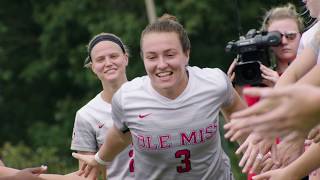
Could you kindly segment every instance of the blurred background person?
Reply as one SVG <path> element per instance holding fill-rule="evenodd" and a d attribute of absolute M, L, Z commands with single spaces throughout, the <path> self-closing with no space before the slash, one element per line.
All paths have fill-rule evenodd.
<path fill-rule="evenodd" d="M 71 150 L 74 150 L 81 154 L 95 154 L 102 145 L 109 128 L 113 126 L 113 121 L 111 115 L 111 100 L 115 92 L 120 88 L 123 83 L 127 82 L 126 69 L 129 59 L 129 53 L 127 47 L 118 36 L 108 33 L 102 33 L 93 37 L 87 46 L 88 56 L 85 62 L 85 66 L 89 68 L 95 74 L 102 84 L 102 91 L 96 95 L 96 97 L 91 100 L 77 112 L 74 124 L 73 134 L 71 146 Z M 130 145 L 120 153 L 107 167 L 107 175 L 109 180 L 128 180 L 133 179 L 133 174 L 134 168 L 133 163 L 133 150 Z M 79 161 L 79 168 L 80 170 L 83 162 Z"/>
<path fill-rule="evenodd" d="M 293 83 L 302 84 L 307 84 L 320 85 L 319 74 L 320 76 L 319 57 L 319 38 L 317 33 L 319 25 L 320 3 L 319 1 L 311 1 L 304 1 L 309 12 L 311 17 L 317 18 L 317 22 L 309 29 L 303 33 L 300 43 L 297 57 L 295 61 L 288 68 L 280 78 L 276 85 L 276 89 L 277 88 L 288 85 Z M 254 126 L 258 129 L 263 130 L 268 133 L 271 133 L 276 131 L 281 128 L 275 128 L 264 126 L 264 129 L 260 128 L 264 125 L 262 124 L 258 125 L 254 120 L 267 123 L 267 122 L 272 123 L 271 118 L 267 121 L 265 117 L 263 122 L 262 119 L 264 112 L 267 116 L 271 109 L 275 109 L 280 101 L 276 99 L 270 99 L 262 101 L 259 105 L 254 107 L 238 113 L 234 114 L 235 123 L 239 123 L 244 128 L 250 126 Z M 281 131 L 282 135 L 286 138 L 288 134 L 293 134 L 293 131 Z M 251 123 L 244 126 L 243 122 L 237 120 L 241 118 L 247 119 L 245 123 Z M 280 119 L 290 121 L 290 119 L 287 119 L 282 116 L 276 117 L 273 119 Z M 317 179 L 320 177 L 315 177 L 319 174 L 317 173 L 312 173 L 310 177 Z M 255 115 L 255 118 L 250 118 L 249 122 L 248 120 L 251 115 Z M 261 114 L 261 116 L 257 116 L 257 114 Z M 278 123 L 274 123 L 275 127 Z M 286 124 L 283 121 L 282 124 Z M 268 132 L 266 131 L 268 128 Z M 298 142 L 297 140 L 294 141 Z"/>
<path fill-rule="evenodd" d="M 262 84 L 266 86 L 273 87 L 279 78 L 279 77 L 296 57 L 301 36 L 301 34 L 304 29 L 303 21 L 296 10 L 296 8 L 293 4 L 289 3 L 282 6 L 277 6 L 272 8 L 266 12 L 263 18 L 261 30 L 269 32 L 276 31 L 281 32 L 281 43 L 277 46 L 271 46 L 270 48 L 273 59 L 269 59 L 274 66 L 275 67 L 267 67 L 261 63 L 260 67 L 262 79 Z M 228 70 L 228 75 L 232 81 L 234 80 L 236 75 L 234 69 L 236 65 L 236 60 L 231 65 Z M 244 96 L 245 99 L 249 106 L 253 105 L 259 99 L 251 98 L 253 97 Z M 237 87 L 239 94 L 242 94 L 242 87 Z"/>
<path fill-rule="evenodd" d="M 301 34 L 304 29 L 303 21 L 296 10 L 296 8 L 293 4 L 289 3 L 285 5 L 277 6 L 272 8 L 266 12 L 263 18 L 262 24 L 261 31 L 265 31 L 270 32 L 277 31 L 281 33 L 281 43 L 276 46 L 270 46 L 270 51 L 272 59 L 268 60 L 272 62 L 270 63 L 276 65 L 273 67 L 267 67 L 260 63 L 260 67 L 262 79 L 262 83 L 263 86 L 273 87 L 276 83 L 282 74 L 296 57 L 301 36 Z M 296 147 L 290 144 L 285 144 L 283 143 L 279 146 L 282 150 L 280 154 L 284 156 L 289 156 L 293 159 L 298 157 L 302 152 L 304 146 Z M 246 100 L 247 104 L 250 106 L 256 103 L 260 99 L 257 97 L 243 95 L 242 97 Z M 233 71 L 237 61 L 234 61 L 229 68 L 228 75 L 233 81 L 236 75 Z M 242 93 L 243 87 L 240 87 L 235 84 L 236 88 L 241 95 Z M 248 179 L 252 178 L 252 174 L 248 174 Z M 245 88 L 249 88 L 251 86 L 246 85 Z"/>

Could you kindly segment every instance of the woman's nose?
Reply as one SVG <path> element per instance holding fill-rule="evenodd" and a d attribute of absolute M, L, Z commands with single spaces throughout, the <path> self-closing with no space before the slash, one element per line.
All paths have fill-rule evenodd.
<path fill-rule="evenodd" d="M 166 60 L 162 57 L 160 57 L 159 60 L 158 66 L 159 68 L 163 68 L 167 67 L 167 64 Z"/>
<path fill-rule="evenodd" d="M 105 58 L 104 64 L 107 65 L 111 65 L 112 63 L 110 58 L 106 57 Z"/>

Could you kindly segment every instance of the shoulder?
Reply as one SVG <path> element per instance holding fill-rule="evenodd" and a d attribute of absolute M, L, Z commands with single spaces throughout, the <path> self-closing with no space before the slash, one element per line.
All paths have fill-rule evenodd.
<path fill-rule="evenodd" d="M 217 82 L 217 80 L 219 81 L 223 80 L 224 81 L 226 80 L 226 76 L 224 72 L 218 68 L 201 68 L 193 66 L 194 67 L 188 67 L 188 71 L 193 74 L 196 78 L 204 80 Z"/>
<path fill-rule="evenodd" d="M 216 93 L 212 93 L 215 97 L 218 93 L 218 95 L 222 95 L 227 92 L 229 92 L 231 84 L 228 78 L 224 72 L 218 68 L 208 68 L 188 67 L 189 73 L 191 73 L 190 76 L 190 80 L 192 77 L 192 82 L 194 82 L 192 86 L 197 89 L 207 90 Z"/>
<path fill-rule="evenodd" d="M 109 111 L 108 108 L 111 108 L 110 104 L 104 101 L 101 96 L 101 93 L 98 93 L 97 95 L 86 104 L 79 109 L 76 113 L 76 120 L 86 120 L 88 121 L 93 118 L 94 114 L 101 112 L 105 112 Z"/>
<path fill-rule="evenodd" d="M 145 88 L 149 80 L 147 76 L 143 76 L 141 77 L 137 77 L 132 80 L 127 82 L 122 85 L 116 93 L 115 96 L 119 96 L 119 94 L 134 92 Z"/>
<path fill-rule="evenodd" d="M 316 32 L 318 31 L 320 25 L 320 21 L 318 22 L 309 29 L 302 34 L 302 42 L 305 43 L 307 43 L 303 41 L 307 41 L 307 42 L 311 40 Z"/>

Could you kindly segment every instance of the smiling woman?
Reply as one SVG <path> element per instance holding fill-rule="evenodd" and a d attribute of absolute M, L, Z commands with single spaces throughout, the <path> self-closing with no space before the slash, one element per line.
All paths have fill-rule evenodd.
<path fill-rule="evenodd" d="M 149 33 L 143 36 L 142 46 L 143 52 L 144 62 L 145 68 L 150 78 L 153 88 L 162 95 L 171 99 L 175 99 L 177 95 L 181 94 L 186 87 L 188 82 L 187 72 L 185 69 L 188 63 L 189 59 L 189 49 L 185 53 L 181 47 L 180 42 L 175 32 L 169 33 Z"/>
<path fill-rule="evenodd" d="M 135 174 L 135 179 L 185 180 L 204 179 L 229 180 L 233 179 L 229 160 L 221 146 L 218 124 L 220 108 L 227 119 L 231 113 L 246 107 L 233 88 L 226 75 L 218 69 L 192 67 L 188 66 L 191 45 L 187 34 L 182 25 L 178 23 L 174 17 L 169 15 L 165 15 L 157 21 L 147 26 L 141 34 L 140 47 L 147 76 L 136 78 L 129 82 L 123 84 L 113 97 L 112 102 L 112 115 L 114 122 L 113 130 L 108 132 L 104 144 L 95 156 L 76 154 L 72 154 L 77 158 L 86 162 L 84 168 L 86 173 L 90 172 L 92 167 L 97 168 L 109 161 L 125 147 L 132 142 L 134 148 Z"/>
<path fill-rule="evenodd" d="M 94 74 L 98 77 L 101 82 L 103 89 L 99 94 L 79 110 L 76 115 L 73 132 L 73 136 L 71 145 L 71 149 L 77 151 L 82 154 L 95 154 L 103 144 L 107 131 L 114 125 L 111 116 L 111 100 L 113 95 L 122 84 L 127 81 L 126 72 L 126 67 L 128 64 L 128 51 L 126 47 L 122 42 L 120 38 L 113 34 L 105 33 L 101 33 L 96 36 L 89 42 L 88 49 L 88 56 L 85 62 L 85 66 L 91 69 Z M 108 172 L 108 179 L 120 179 L 127 180 L 133 179 L 133 161 L 131 158 L 133 155 L 129 145 L 128 147 L 116 157 L 112 163 L 109 163 L 107 168 Z M 79 160 L 79 168 L 82 164 Z"/>

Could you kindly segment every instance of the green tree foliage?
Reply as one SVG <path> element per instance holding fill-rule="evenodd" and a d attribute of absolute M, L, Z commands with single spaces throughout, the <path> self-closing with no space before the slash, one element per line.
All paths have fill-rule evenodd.
<path fill-rule="evenodd" d="M 90 70 L 83 68 L 83 62 L 87 55 L 86 45 L 92 36 L 101 32 L 108 32 L 118 34 L 132 51 L 128 71 L 128 79 L 145 74 L 144 69 L 139 53 L 140 34 L 144 27 L 148 24 L 144 1 L 140 0 L 121 1 L 113 0 L 29 0 L 22 1 L 12 0 L 1 0 L 0 5 L 0 112 L 1 117 L 0 140 L 3 151 L 2 155 L 8 164 L 19 168 L 38 164 L 28 164 L 27 162 L 40 163 L 44 161 L 60 162 L 62 167 L 70 165 L 70 144 L 75 112 L 101 90 L 101 86 Z M 155 0 L 157 16 L 167 13 L 175 15 L 188 31 L 192 44 L 190 64 L 205 67 L 218 67 L 226 70 L 234 55 L 224 53 L 224 48 L 227 42 L 238 38 L 239 33 L 237 20 L 240 16 L 243 33 L 252 28 L 259 29 L 261 18 L 265 10 L 276 4 L 282 4 L 288 1 L 265 0 L 261 1 L 238 0 L 238 8 L 239 14 L 236 13 L 235 0 L 218 1 L 206 0 L 197 1 L 193 0 L 173 0 L 167 1 Z M 30 154 L 39 154 L 41 158 L 37 159 Z M 55 172 L 60 172 L 58 167 Z"/>
<path fill-rule="evenodd" d="M 31 148 L 22 143 L 17 144 L 13 146 L 11 143 L 5 143 L 1 149 L 1 154 L 6 158 L 5 161 L 6 165 L 10 167 L 14 167 L 19 169 L 23 169 L 27 167 L 37 167 L 41 165 L 48 165 L 49 169 L 47 170 L 50 172 L 55 172 L 65 174 L 75 171 L 77 167 L 71 165 L 60 156 L 58 154 L 58 149 L 54 147 L 39 147 Z"/>

